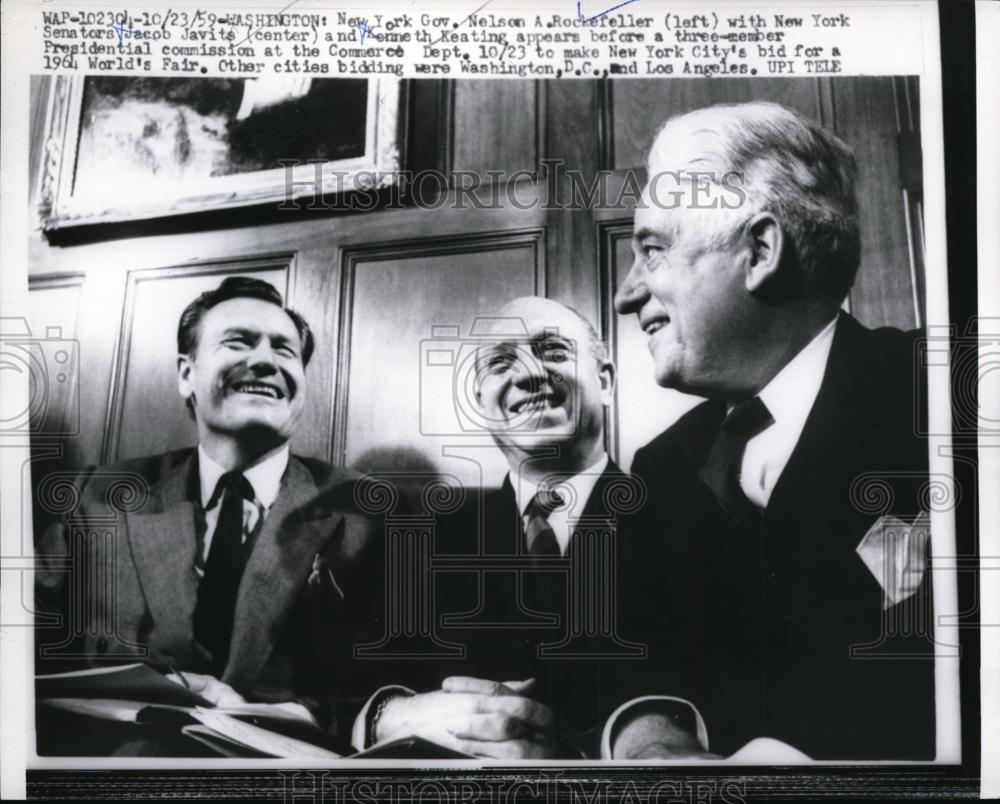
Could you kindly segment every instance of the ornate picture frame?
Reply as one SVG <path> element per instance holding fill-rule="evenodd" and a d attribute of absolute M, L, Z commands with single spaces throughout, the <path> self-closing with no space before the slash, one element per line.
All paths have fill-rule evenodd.
<path fill-rule="evenodd" d="M 289 132 L 285 148 L 264 158 L 278 167 L 254 170 L 254 156 L 236 167 L 226 164 L 223 170 L 209 171 L 209 166 L 226 160 L 227 134 L 200 122 L 201 142 L 185 132 L 159 132 L 163 122 L 132 114 L 127 120 L 137 131 L 121 133 L 116 123 L 104 121 L 105 133 L 136 148 L 115 148 L 116 142 L 105 143 L 104 163 L 95 163 L 94 148 L 80 147 L 93 116 L 87 115 L 86 82 L 101 77 L 57 76 L 48 101 L 37 213 L 39 227 L 45 232 L 86 225 L 135 221 L 267 204 L 290 203 L 300 199 L 374 189 L 392 184 L 400 165 L 399 133 L 400 89 L 399 81 L 370 79 L 360 96 L 363 107 L 363 143 L 358 119 L 350 135 L 357 139 L 341 150 L 354 150 L 345 158 L 329 158 L 321 152 L 335 150 L 338 143 L 327 143 L 319 150 L 315 141 L 323 136 L 307 125 Z M 251 80 L 283 81 L 279 79 L 239 79 L 227 82 L 231 93 L 235 84 L 244 84 L 244 93 L 237 116 L 245 117 L 258 112 L 262 104 L 276 105 L 272 86 L 262 100 L 250 99 L 245 87 Z M 231 127 L 235 106 L 230 102 L 230 119 L 178 113 L 165 124 L 189 127 L 187 119 L 216 121 Z M 146 165 L 134 153 L 151 137 L 161 136 L 158 153 L 146 153 Z M 301 88 L 278 87 L 278 103 L 294 104 L 281 98 L 305 97 Z M 196 150 L 207 142 L 214 152 L 196 159 Z M 183 162 L 184 174 L 160 179 Z M 312 84 L 332 87 L 334 79 L 312 79 Z M 150 82 L 170 82 L 178 79 L 135 79 Z M 268 124 L 273 126 L 281 118 L 273 115 Z M 181 99 L 174 108 L 180 109 L 186 101 Z M 105 177 L 95 182 L 96 173 Z"/>

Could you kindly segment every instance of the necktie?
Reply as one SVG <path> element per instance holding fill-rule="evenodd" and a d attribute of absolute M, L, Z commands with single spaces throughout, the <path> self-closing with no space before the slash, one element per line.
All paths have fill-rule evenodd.
<path fill-rule="evenodd" d="M 530 609 L 537 611 L 552 612 L 556 611 L 555 589 L 552 588 L 552 567 L 545 567 L 545 559 L 559 558 L 561 553 L 558 541 L 547 517 L 564 502 L 557 493 L 546 491 L 539 491 L 532 499 L 526 509 L 527 520 L 525 534 L 529 558 L 536 571 L 525 573 L 525 602 Z M 529 650 L 534 651 L 534 641 L 528 640 Z"/>
<path fill-rule="evenodd" d="M 212 655 L 216 670 L 220 672 L 224 669 L 228 656 L 238 589 L 245 563 L 244 536 L 244 515 L 243 500 L 254 500 L 253 488 L 240 472 L 228 472 L 221 477 L 208 507 L 212 508 L 212 500 L 219 500 L 219 514 L 198 596 L 194 619 L 194 633 L 196 638 Z"/>
<path fill-rule="evenodd" d="M 759 519 L 760 511 L 746 496 L 740 485 L 740 473 L 743 456 L 748 442 L 772 424 L 774 420 L 764 403 L 756 396 L 735 406 L 722 423 L 720 430 L 700 474 L 701 479 L 714 493 L 720 506 L 740 525 L 750 525 Z"/>
<path fill-rule="evenodd" d="M 528 550 L 528 554 L 534 557 L 559 557 L 561 553 L 558 541 L 548 520 L 548 516 L 563 504 L 562 498 L 556 492 L 540 491 L 532 499 L 526 508 L 527 522 L 525 532 Z"/>

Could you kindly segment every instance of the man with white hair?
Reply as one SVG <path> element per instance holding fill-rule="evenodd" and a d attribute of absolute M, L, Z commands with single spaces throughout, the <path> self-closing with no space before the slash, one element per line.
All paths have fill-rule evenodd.
<path fill-rule="evenodd" d="M 619 314 L 635 313 L 648 339 L 658 384 L 708 398 L 636 454 L 632 469 L 651 489 L 645 528 L 663 539 L 668 556 L 657 589 L 663 603 L 663 691 L 686 697 L 705 719 L 700 735 L 679 727 L 668 709 L 645 703 L 621 714 L 609 737 L 617 757 L 730 755 L 756 738 L 771 738 L 816 759 L 929 759 L 934 757 L 934 670 L 927 563 L 928 528 L 917 490 L 927 479 L 927 445 L 916 417 L 916 332 L 867 329 L 841 309 L 861 260 L 854 157 L 846 145 L 818 124 L 779 105 L 757 103 L 706 108 L 671 119 L 661 128 L 649 155 L 649 180 L 634 218 L 633 263 L 615 298 Z M 891 491 L 883 501 L 866 493 L 880 483 Z"/>

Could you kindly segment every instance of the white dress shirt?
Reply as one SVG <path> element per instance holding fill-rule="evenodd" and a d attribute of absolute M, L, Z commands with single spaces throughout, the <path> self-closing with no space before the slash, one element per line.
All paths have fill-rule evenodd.
<path fill-rule="evenodd" d="M 278 495 L 282 478 L 289 460 L 289 446 L 284 447 L 247 468 L 242 473 L 253 489 L 255 499 L 243 501 L 244 516 L 243 541 L 255 533 L 265 518 Z M 211 458 L 200 444 L 198 450 L 201 507 L 204 513 L 205 529 L 202 543 L 196 555 L 196 571 L 202 576 L 207 561 L 211 544 L 217 525 L 220 509 L 221 494 L 213 502 L 212 498 L 220 478 L 227 471 Z M 208 509 L 209 502 L 215 503 Z"/>
<path fill-rule="evenodd" d="M 599 477 L 606 469 L 608 462 L 608 455 L 602 452 L 598 460 L 578 474 L 568 477 L 559 476 L 549 488 L 558 493 L 561 489 L 564 503 L 551 512 L 546 518 L 557 540 L 562 555 L 566 554 L 571 536 L 571 524 L 580 518 Z M 509 476 L 525 529 L 528 522 L 527 508 L 539 490 L 539 485 L 523 477 L 519 479 Z"/>
<path fill-rule="evenodd" d="M 766 508 L 773 490 L 797 443 L 816 399 L 826 368 L 834 336 L 837 318 L 821 331 L 790 361 L 777 374 L 758 395 L 774 419 L 774 423 L 748 442 L 741 465 L 740 485 L 749 500 L 762 509 Z"/>

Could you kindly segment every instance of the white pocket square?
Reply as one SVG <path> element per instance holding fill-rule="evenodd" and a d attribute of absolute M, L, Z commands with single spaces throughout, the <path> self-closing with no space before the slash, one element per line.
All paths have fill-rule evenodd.
<path fill-rule="evenodd" d="M 883 590 L 883 610 L 904 601 L 916 592 L 926 572 L 927 560 L 927 547 L 930 536 L 930 521 L 928 512 L 921 512 L 911 524 L 891 515 L 883 515 L 871 527 L 858 545 L 856 551 Z"/>

